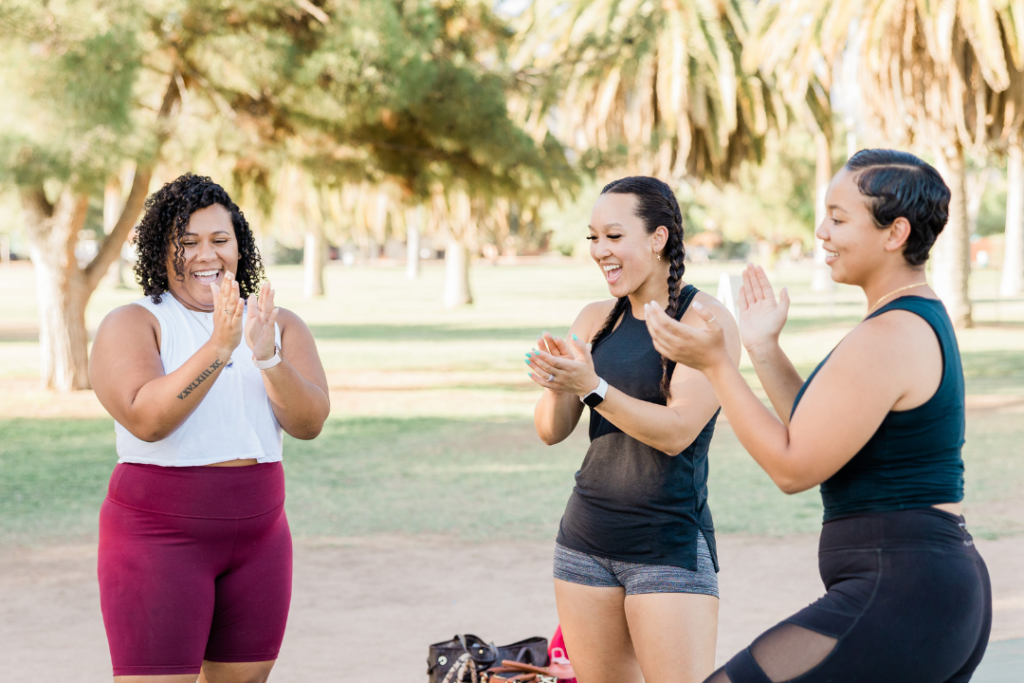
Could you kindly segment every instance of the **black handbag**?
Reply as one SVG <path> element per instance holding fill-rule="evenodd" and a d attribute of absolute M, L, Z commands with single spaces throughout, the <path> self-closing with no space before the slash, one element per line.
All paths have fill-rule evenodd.
<path fill-rule="evenodd" d="M 427 658 L 429 683 L 465 683 L 477 680 L 480 673 L 493 666 L 500 665 L 503 660 L 510 660 L 538 666 L 548 666 L 548 642 L 546 638 L 538 637 L 529 638 L 509 645 L 499 647 L 487 642 L 472 634 L 455 635 L 451 640 L 430 645 Z M 456 667 L 460 668 L 449 676 L 449 671 Z"/>

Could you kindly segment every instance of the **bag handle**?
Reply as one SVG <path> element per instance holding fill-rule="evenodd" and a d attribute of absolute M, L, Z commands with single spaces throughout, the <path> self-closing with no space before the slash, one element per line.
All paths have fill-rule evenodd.
<path fill-rule="evenodd" d="M 463 635 L 458 635 L 457 639 L 470 659 L 484 668 L 488 668 L 498 661 L 498 651 L 496 647 L 493 643 L 487 643 L 480 638 L 472 634 L 465 634 Z M 479 656 L 473 653 L 473 645 L 482 650 L 486 650 L 486 655 L 482 654 Z M 472 646 L 469 641 L 473 641 Z"/>

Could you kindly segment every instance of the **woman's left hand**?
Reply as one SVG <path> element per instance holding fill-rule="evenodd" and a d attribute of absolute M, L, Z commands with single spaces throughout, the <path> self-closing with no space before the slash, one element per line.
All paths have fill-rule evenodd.
<path fill-rule="evenodd" d="M 668 316 L 658 303 L 653 301 L 644 306 L 647 326 L 656 350 L 663 356 L 671 360 L 701 371 L 721 363 L 732 365 L 726 346 L 723 329 L 711 310 L 694 301 L 691 307 L 705 323 L 705 328 L 697 328 L 677 321 Z"/>
<path fill-rule="evenodd" d="M 589 345 L 581 342 L 574 334 L 568 341 L 569 350 L 572 354 L 572 358 L 557 356 L 542 351 L 534 350 L 527 354 L 527 363 L 533 372 L 530 373 L 531 379 L 544 388 L 577 395 L 582 397 L 597 388 L 599 380 L 595 370 Z"/>
<path fill-rule="evenodd" d="M 249 296 L 247 304 L 247 316 L 245 326 L 245 332 L 246 340 L 256 359 L 263 361 L 271 359 L 275 354 L 276 339 L 275 326 L 278 310 L 273 304 L 275 291 L 265 282 L 261 287 L 258 299 L 254 293 Z"/>

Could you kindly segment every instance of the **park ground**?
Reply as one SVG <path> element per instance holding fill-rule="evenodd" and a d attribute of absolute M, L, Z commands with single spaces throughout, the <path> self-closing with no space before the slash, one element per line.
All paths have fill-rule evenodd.
<path fill-rule="evenodd" d="M 467 631 L 501 643 L 552 632 L 556 623 L 550 576 L 551 539 L 587 444 L 583 429 L 559 446 L 545 448 L 533 433 L 531 415 L 537 392 L 521 359 L 543 329 L 563 334 L 582 305 L 608 295 L 594 266 L 554 260 L 514 266 L 473 266 L 475 305 L 450 311 L 440 305 L 443 271 L 429 264 L 415 283 L 406 280 L 400 267 L 327 268 L 327 298 L 303 301 L 299 267 L 270 268 L 279 304 L 297 311 L 311 326 L 328 372 L 333 410 L 323 434 L 312 443 L 286 439 L 287 510 L 296 540 L 295 589 L 289 629 L 273 681 L 319 680 L 387 683 L 423 680 L 427 644 Z M 89 391 L 62 396 L 40 389 L 34 273 L 26 263 L 0 270 L 0 602 L 0 642 L 5 642 L 5 675 L 14 680 L 107 682 L 109 667 L 95 581 L 95 520 L 115 458 L 112 422 Z M 968 395 L 966 517 L 993 575 L 995 614 L 992 651 L 975 680 L 984 683 L 1018 680 L 1024 668 L 1024 431 L 1024 298 L 1000 299 L 996 294 L 998 272 L 977 271 L 971 280 L 977 327 L 960 333 Z M 722 420 L 712 446 L 710 500 L 720 538 L 722 603 L 718 656 L 720 663 L 765 628 L 816 598 L 821 592 L 815 556 L 821 509 L 816 491 L 784 497 L 758 469 Z M 811 293 L 807 267 L 779 264 L 771 277 L 789 287 L 795 304 L 782 344 L 806 374 L 865 313 L 861 294 L 844 286 L 831 293 Z M 93 297 L 86 320 L 92 331 L 108 310 L 139 297 L 139 291 L 104 286 Z M 714 294 L 721 272 L 737 273 L 742 264 L 689 266 L 686 279 Z"/>

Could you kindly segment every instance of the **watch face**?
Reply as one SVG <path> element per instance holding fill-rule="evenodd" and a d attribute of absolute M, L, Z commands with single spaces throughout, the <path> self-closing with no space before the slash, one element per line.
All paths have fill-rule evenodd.
<path fill-rule="evenodd" d="M 604 399 L 602 396 L 596 393 L 590 393 L 583 398 L 583 402 L 590 407 L 594 408 L 600 404 Z"/>

